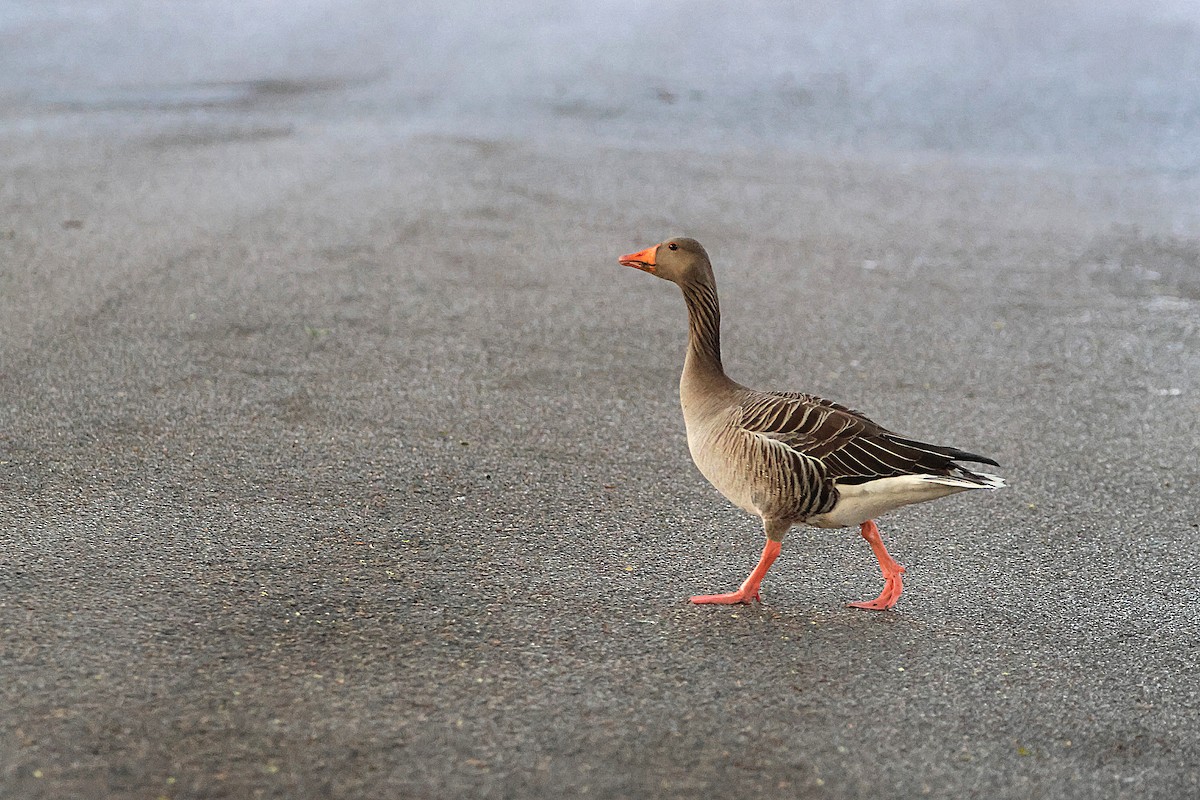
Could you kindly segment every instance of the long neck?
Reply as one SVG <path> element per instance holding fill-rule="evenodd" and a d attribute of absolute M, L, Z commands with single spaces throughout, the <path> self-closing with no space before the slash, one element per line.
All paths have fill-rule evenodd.
<path fill-rule="evenodd" d="M 689 339 L 684 370 L 685 375 L 725 377 L 721 360 L 720 343 L 720 313 L 716 287 L 710 282 L 695 282 L 681 285 L 688 312 L 689 322 Z"/>

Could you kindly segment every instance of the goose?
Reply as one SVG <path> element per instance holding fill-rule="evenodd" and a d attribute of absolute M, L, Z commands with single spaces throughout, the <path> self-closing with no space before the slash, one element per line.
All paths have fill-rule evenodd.
<path fill-rule="evenodd" d="M 962 461 L 1000 466 L 995 460 L 952 447 L 929 444 L 891 432 L 859 412 L 811 394 L 752 390 L 728 378 L 723 367 L 720 346 L 720 315 L 716 284 L 709 256 L 697 240 L 680 236 L 619 258 L 619 263 L 673 282 L 681 289 L 688 312 L 689 336 L 680 385 L 680 397 L 690 454 L 702 475 L 735 506 L 761 519 L 766 539 L 759 561 L 737 591 L 690 597 L 693 604 L 732 604 L 761 602 L 760 584 L 781 550 L 782 539 L 795 524 L 834 529 L 857 526 L 878 561 L 885 583 L 877 599 L 846 604 L 851 607 L 876 610 L 893 609 L 902 594 L 905 568 L 888 554 L 874 518 L 898 508 L 966 491 L 998 489 L 1006 485 L 1001 477 L 969 470 L 955 462 Z"/>

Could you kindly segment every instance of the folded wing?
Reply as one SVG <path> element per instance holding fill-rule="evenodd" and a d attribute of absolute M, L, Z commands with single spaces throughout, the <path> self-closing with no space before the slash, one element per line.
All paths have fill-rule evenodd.
<path fill-rule="evenodd" d="M 951 477 L 985 485 L 989 479 L 966 469 L 954 462 L 967 461 L 998 465 L 991 459 L 951 447 L 929 444 L 899 436 L 874 422 L 861 413 L 817 396 L 797 393 L 756 393 L 740 405 L 740 426 L 746 432 L 778 441 L 802 456 L 820 463 L 827 478 L 841 484 L 852 484 L 901 475 L 925 475 Z"/>

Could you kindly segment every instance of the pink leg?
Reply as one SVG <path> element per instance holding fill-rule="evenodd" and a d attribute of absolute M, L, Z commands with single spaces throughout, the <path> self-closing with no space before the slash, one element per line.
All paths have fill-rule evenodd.
<path fill-rule="evenodd" d="M 753 600 L 761 601 L 759 590 L 762 579 L 778 556 L 781 549 L 781 543 L 768 539 L 765 545 L 759 561 L 757 565 L 737 591 L 725 594 L 693 596 L 689 599 L 695 604 L 728 604 L 749 603 Z"/>
<path fill-rule="evenodd" d="M 879 562 L 885 583 L 879 597 L 871 601 L 853 602 L 846 604 L 851 607 L 876 610 L 887 610 L 895 606 L 903 590 L 902 575 L 906 569 L 893 559 L 886 550 L 874 521 L 869 520 L 861 524 L 861 535 L 867 540 Z"/>

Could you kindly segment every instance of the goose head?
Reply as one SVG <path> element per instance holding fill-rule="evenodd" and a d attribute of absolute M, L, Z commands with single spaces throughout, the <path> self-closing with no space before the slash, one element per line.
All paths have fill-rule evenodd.
<path fill-rule="evenodd" d="M 618 261 L 623 265 L 640 269 L 680 285 L 712 281 L 712 270 L 708 255 L 700 243 L 693 239 L 684 237 L 677 237 L 665 241 L 636 253 L 621 256 Z"/>

